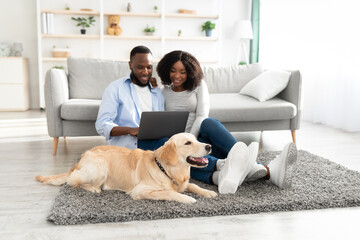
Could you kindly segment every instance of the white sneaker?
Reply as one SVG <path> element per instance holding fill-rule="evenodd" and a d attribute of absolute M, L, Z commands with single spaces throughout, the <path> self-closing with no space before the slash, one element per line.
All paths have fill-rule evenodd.
<path fill-rule="evenodd" d="M 280 155 L 270 162 L 268 166 L 269 167 L 270 177 L 270 181 L 274 184 L 278 186 L 279 188 L 286 189 L 291 187 L 292 183 L 292 169 L 297 159 L 297 149 L 295 144 L 293 143 L 288 143 L 283 149 L 283 150 Z"/>
<path fill-rule="evenodd" d="M 267 172 L 266 168 L 263 165 L 257 164 L 256 160 L 257 160 L 258 153 L 259 149 L 259 143 L 257 142 L 253 142 L 248 146 L 249 152 L 250 163 L 251 162 L 253 162 L 253 165 L 250 171 L 247 175 L 245 179 L 245 181 L 254 181 L 266 176 Z M 241 182 L 238 184 L 240 185 L 243 183 Z"/>
<path fill-rule="evenodd" d="M 251 169 L 248 175 L 246 176 L 245 181 L 255 181 L 259 179 L 263 178 L 267 175 L 267 171 L 265 167 L 261 164 L 255 163 Z"/>
<path fill-rule="evenodd" d="M 237 142 L 232 148 L 229 153 L 226 160 L 224 165 L 219 173 L 219 183 L 218 187 L 219 193 L 224 194 L 235 193 L 239 185 L 239 182 L 242 182 L 245 178 L 250 170 L 253 164 L 249 161 L 249 155 L 247 146 L 242 142 Z"/>

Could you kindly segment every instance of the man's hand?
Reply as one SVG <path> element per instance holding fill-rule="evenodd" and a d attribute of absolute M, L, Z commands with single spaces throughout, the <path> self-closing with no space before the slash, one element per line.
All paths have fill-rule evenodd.
<path fill-rule="evenodd" d="M 129 128 L 129 134 L 133 136 L 137 136 L 139 132 L 139 128 Z"/>
<path fill-rule="evenodd" d="M 110 136 L 119 136 L 126 135 L 137 136 L 139 131 L 139 128 L 123 127 L 115 126 L 117 127 L 113 127 L 110 133 Z"/>
<path fill-rule="evenodd" d="M 151 77 L 150 82 L 154 89 L 155 88 L 158 86 L 156 79 L 157 78 Z"/>

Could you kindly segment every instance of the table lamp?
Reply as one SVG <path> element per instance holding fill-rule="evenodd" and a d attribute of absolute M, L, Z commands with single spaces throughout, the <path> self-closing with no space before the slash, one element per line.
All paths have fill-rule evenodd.
<path fill-rule="evenodd" d="M 241 40 L 240 41 L 239 47 L 238 51 L 237 64 L 240 62 L 240 58 L 241 52 L 245 59 L 245 63 L 248 64 L 248 52 L 246 46 L 246 40 L 254 39 L 253 38 L 253 34 L 251 22 L 250 20 L 242 20 L 237 23 L 237 39 Z"/>

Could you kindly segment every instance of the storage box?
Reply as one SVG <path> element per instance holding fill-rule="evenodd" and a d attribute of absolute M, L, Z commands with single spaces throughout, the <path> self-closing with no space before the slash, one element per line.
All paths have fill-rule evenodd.
<path fill-rule="evenodd" d="M 196 14 L 196 10 L 181 9 L 178 10 L 179 13 L 190 14 Z"/>
<path fill-rule="evenodd" d="M 52 56 L 56 58 L 66 58 L 70 56 L 71 55 L 71 51 L 69 47 L 68 46 L 65 48 L 57 48 L 55 45 L 52 50 Z"/>

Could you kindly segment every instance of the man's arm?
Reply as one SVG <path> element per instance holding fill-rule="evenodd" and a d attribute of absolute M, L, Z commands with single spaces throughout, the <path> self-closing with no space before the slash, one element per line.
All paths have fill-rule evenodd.
<path fill-rule="evenodd" d="M 109 140 L 111 136 L 117 136 L 126 135 L 130 134 L 130 130 L 125 127 L 120 127 L 114 122 L 118 114 L 119 106 L 122 104 L 119 98 L 118 93 L 118 87 L 112 82 L 105 90 L 103 94 L 101 103 L 98 114 L 97 120 L 95 124 L 97 132 L 102 136 Z"/>

